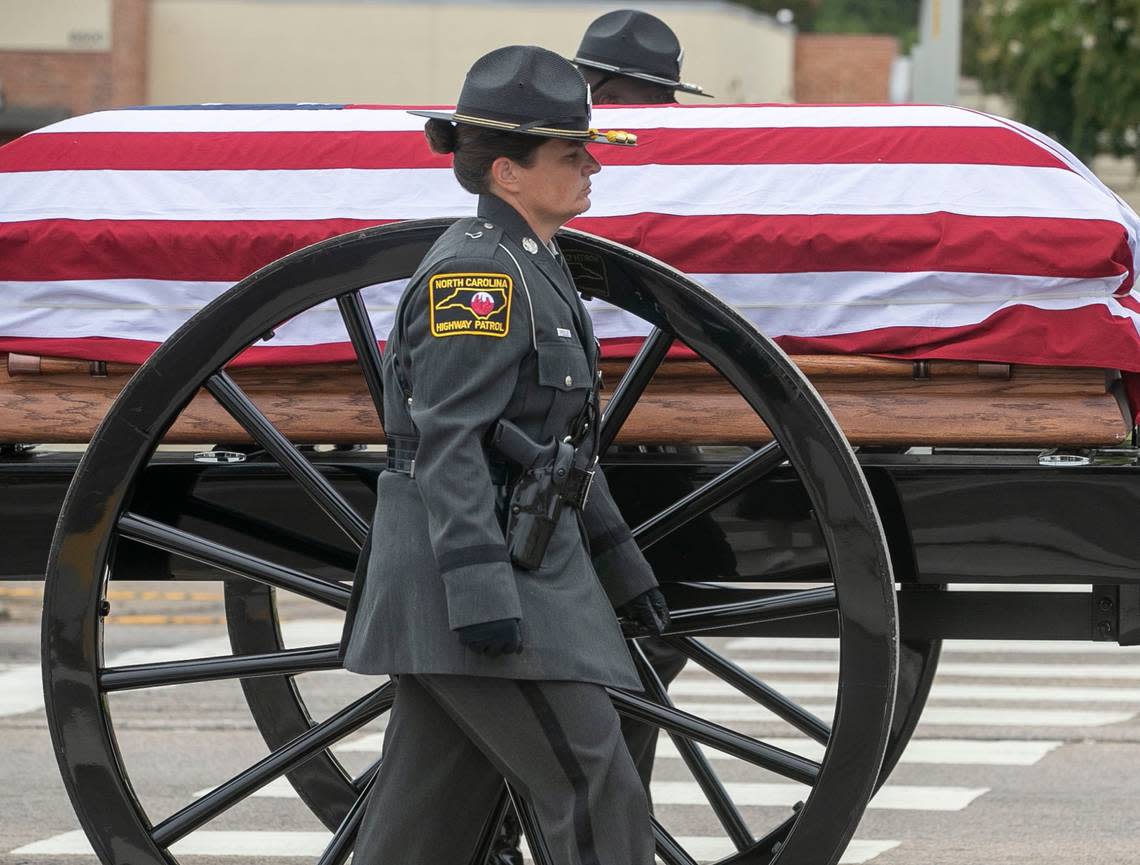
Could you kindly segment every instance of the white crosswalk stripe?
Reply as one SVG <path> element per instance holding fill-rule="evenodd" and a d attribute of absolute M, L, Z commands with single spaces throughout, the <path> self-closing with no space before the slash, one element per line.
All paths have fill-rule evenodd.
<path fill-rule="evenodd" d="M 870 807 L 888 810 L 952 811 L 963 809 L 988 789 L 978 788 L 923 786 L 893 786 L 889 784 L 883 787 L 871 802 Z M 810 790 L 804 785 L 771 783 L 743 783 L 727 782 L 725 787 L 733 801 L 739 806 L 785 807 L 805 797 Z M 654 803 L 661 805 L 707 805 L 708 800 L 697 784 L 691 781 L 680 782 L 655 780 L 651 783 Z M 295 789 L 285 778 L 278 778 L 252 794 L 256 798 L 298 799 Z M 195 792 L 195 797 L 205 796 L 210 790 L 205 789 Z"/>
<path fill-rule="evenodd" d="M 1140 680 L 1140 665 L 1132 664 L 1103 665 L 1099 664 L 1056 663 L 960 662 L 947 661 L 939 664 L 938 671 L 939 677 L 1016 678 L 1041 678 L 1053 680 L 1084 679 Z M 764 658 L 737 661 L 739 667 L 750 673 L 771 674 L 834 674 L 838 664 L 832 660 Z"/>
<path fill-rule="evenodd" d="M 1096 727 L 1127 721 L 1135 716 L 1136 711 L 1111 711 L 1035 708 L 1007 708 L 952 707 L 929 705 L 923 710 L 922 721 L 925 726 L 970 726 Z M 775 720 L 775 716 L 752 703 L 707 702 L 676 701 L 678 708 L 716 722 L 763 722 Z M 826 720 L 834 715 L 834 705 L 817 704 L 804 704 L 803 708 L 815 715 Z"/>
<path fill-rule="evenodd" d="M 1105 703 L 1123 703 L 1140 704 L 1140 688 L 1037 686 L 1025 686 L 1001 684 L 969 684 L 935 683 L 929 699 L 936 701 L 962 700 L 977 701 Z M 672 683 L 668 691 L 673 698 L 690 697 L 721 697 L 728 698 L 740 696 L 740 692 L 720 680 L 682 676 Z M 837 684 L 826 681 L 782 680 L 772 678 L 765 682 L 787 697 L 806 699 L 835 697 Z"/>
<path fill-rule="evenodd" d="M 281 831 L 227 831 L 208 830 L 196 832 L 173 845 L 171 849 L 175 855 L 222 857 L 248 856 L 311 859 L 322 853 L 331 836 L 325 832 Z M 94 852 L 83 831 L 75 830 L 26 845 L 11 851 L 12 855 L 35 856 L 87 856 L 94 860 Z M 735 851 L 728 839 L 709 837 L 680 837 L 675 839 L 700 862 L 711 862 Z M 898 846 L 898 841 L 857 840 L 852 842 L 840 860 L 840 865 L 863 865 L 881 854 Z M 527 861 L 533 860 L 524 842 L 524 854 Z"/>
<path fill-rule="evenodd" d="M 30 664 L 15 666 L 0 674 L 0 717 L 18 715 L 42 709 L 44 705 L 40 664 Z"/>
<path fill-rule="evenodd" d="M 936 681 L 918 731 L 900 759 L 900 765 L 982 767 L 952 779 L 966 784 L 926 784 L 923 772 L 893 776 L 912 783 L 887 783 L 869 805 L 878 813 L 953 812 L 968 809 L 994 786 L 984 771 L 1033 766 L 1064 745 L 1057 731 L 1078 740 L 1084 730 L 1132 720 L 1140 711 L 1140 654 L 1108 644 L 1026 643 L 1015 641 L 946 641 Z M 837 641 L 826 639 L 747 639 L 709 642 L 738 664 L 825 721 L 831 720 L 837 687 Z M 669 689 L 679 708 L 760 738 L 773 745 L 816 761 L 824 759 L 824 747 L 802 736 L 792 737 L 786 724 L 734 688 L 692 663 Z M 318 856 L 329 838 L 325 832 L 216 831 L 207 829 L 193 833 L 172 848 L 175 855 L 274 857 L 285 859 Z M 772 778 L 715 749 L 702 746 L 701 751 L 714 763 L 730 797 L 743 809 L 786 809 L 811 791 L 795 783 L 759 783 Z M 708 800 L 683 767 L 676 747 L 666 735 L 658 744 L 659 769 L 653 785 L 653 799 L 666 826 L 675 815 L 704 813 Z M 19 665 L 0 671 L 0 716 L 42 710 L 39 665 Z M 229 653 L 225 637 L 213 637 L 173 647 L 132 651 L 112 658 L 110 665 L 152 662 Z M 11 853 L 49 862 L 63 856 L 93 855 L 82 832 L 67 832 L 23 846 Z M 685 836 L 677 838 L 699 863 L 715 860 L 734 852 L 723 832 L 697 821 Z M 340 634 L 340 620 L 313 619 L 283 623 L 286 642 L 292 647 L 336 642 Z M 383 723 L 336 745 L 333 751 L 357 765 L 381 752 L 384 732 L 372 732 Z M 860 839 L 853 842 L 840 862 L 859 865 L 901 845 L 905 841 Z M 281 777 L 253 794 L 260 799 L 298 800 L 294 789 Z M 1001 728 L 1048 729 L 1052 739 L 1040 740 L 989 737 Z M 773 822 L 769 811 L 756 817 L 756 829 Z"/>
<path fill-rule="evenodd" d="M 871 800 L 869 807 L 873 809 L 937 811 L 960 811 L 989 789 L 963 787 L 896 785 L 886 784 Z M 724 786 L 730 797 L 739 806 L 751 806 L 784 807 L 807 794 L 808 789 L 803 785 L 770 783 L 741 783 L 727 782 Z M 654 804 L 671 805 L 706 805 L 708 800 L 698 786 L 691 782 L 655 782 L 651 783 Z"/>
<path fill-rule="evenodd" d="M 901 764 L 924 764 L 1022 766 L 1034 765 L 1049 753 L 1064 744 L 1061 740 L 1036 740 L 911 739 L 901 758 Z M 773 746 L 818 761 L 824 757 L 824 746 L 804 738 L 765 738 L 764 742 Z M 338 753 L 363 753 L 379 755 L 383 744 L 383 733 L 371 733 L 339 744 L 332 749 Z M 660 760 L 680 759 L 680 754 L 669 738 L 662 736 L 657 747 L 656 758 Z M 705 746 L 701 751 L 711 760 L 734 761 L 738 758 Z"/>
<path fill-rule="evenodd" d="M 993 655 L 1007 653 L 1016 654 L 1103 655 L 1135 661 L 1140 652 L 1140 646 L 1121 646 L 1113 642 L 1085 642 L 1038 640 L 944 640 L 942 650 L 942 657 L 951 657 L 959 654 L 970 655 L 976 654 Z M 753 652 L 823 651 L 835 654 L 837 645 L 836 640 L 828 638 L 769 638 L 755 637 L 729 640 L 724 646 L 731 655 Z"/>

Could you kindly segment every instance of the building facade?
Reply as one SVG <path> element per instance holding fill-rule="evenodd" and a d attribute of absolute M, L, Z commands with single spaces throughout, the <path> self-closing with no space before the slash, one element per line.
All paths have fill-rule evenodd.
<path fill-rule="evenodd" d="M 310 102 L 385 104 L 447 104 L 454 100 L 467 67 L 479 56 L 506 43 L 539 44 L 570 56 L 587 24 L 601 13 L 630 4 L 581 0 L 401 0 L 27 0 L 0 0 L 0 142 L 69 115 L 135 104 Z M 667 20 L 685 45 L 684 78 L 699 83 L 721 102 L 789 102 L 794 97 L 795 30 L 769 17 L 721 0 L 637 4 Z"/>
<path fill-rule="evenodd" d="M 146 99 L 150 0 L 0 0 L 0 143 L 65 117 L 107 107 L 144 103 Z"/>

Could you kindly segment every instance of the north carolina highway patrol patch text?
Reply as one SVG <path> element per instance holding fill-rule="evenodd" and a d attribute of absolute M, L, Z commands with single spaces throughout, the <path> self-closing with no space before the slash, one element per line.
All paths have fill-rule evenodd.
<path fill-rule="evenodd" d="M 429 281 L 429 294 L 431 333 L 433 337 L 445 337 L 466 334 L 501 338 L 508 335 L 513 282 L 509 275 L 502 273 L 444 273 L 432 276 Z"/>

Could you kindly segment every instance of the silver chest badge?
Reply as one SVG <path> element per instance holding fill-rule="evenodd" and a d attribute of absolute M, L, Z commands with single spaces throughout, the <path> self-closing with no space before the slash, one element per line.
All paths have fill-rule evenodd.
<path fill-rule="evenodd" d="M 538 245 L 536 241 L 529 237 L 525 237 L 522 241 L 522 246 L 528 253 L 533 254 L 537 253 L 538 249 Z"/>

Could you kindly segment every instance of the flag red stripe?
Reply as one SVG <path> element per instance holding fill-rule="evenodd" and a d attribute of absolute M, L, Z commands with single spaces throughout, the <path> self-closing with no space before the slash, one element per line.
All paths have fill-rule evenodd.
<path fill-rule="evenodd" d="M 282 256 L 333 236 L 383 223 L 377 220 L 340 219 L 254 222 L 134 220 L 45 220 L 0 224 L 0 281 L 115 279 L 125 278 L 212 282 L 234 282 Z"/>
<path fill-rule="evenodd" d="M 907 215 L 674 216 L 658 214 L 574 219 L 571 226 L 626 244 L 690 273 L 901 272 L 924 271 L 1016 274 L 1038 276 L 1103 277 L 1128 273 L 1124 289 L 1132 284 L 1133 255 L 1123 226 L 1111 221 L 1032 217 L 982 217 L 943 213 Z"/>
<path fill-rule="evenodd" d="M 6 146 L 0 171 L 108 170 L 261 170 L 358 168 L 363 169 L 447 168 L 451 158 L 431 153 L 421 132 L 316 131 L 219 133 L 189 132 L 42 133 L 26 136 Z M 951 127 L 844 128 L 640 129 L 637 148 L 598 146 L 591 151 L 605 165 L 680 164 L 975 164 L 1067 168 L 1055 155 L 1010 128 L 971 128 L 968 147 L 963 145 L 962 130 Z"/>
<path fill-rule="evenodd" d="M 1132 255 L 1123 226 L 1111 222 L 1059 218 L 977 217 L 938 213 L 918 215 L 674 216 L 657 214 L 577 219 L 570 225 L 629 245 L 693 274 L 717 273 L 874 272 L 938 271 L 1092 278 L 1128 274 L 1125 287 L 1132 285 Z M 47 220 L 0 224 L 0 281 L 38 281 L 122 278 L 232 282 L 297 249 L 326 238 L 380 222 L 347 220 L 226 222 L 207 221 Z"/>
<path fill-rule="evenodd" d="M 1095 305 L 1057 311 L 1019 305 L 1003 309 L 977 324 L 954 327 L 891 327 L 827 337 L 776 337 L 776 342 L 790 354 L 864 354 L 901 359 L 933 359 L 987 361 L 1050 366 L 1095 367 L 1140 372 L 1140 345 L 1132 321 L 1113 317 L 1105 306 Z M 151 341 L 100 338 L 58 339 L 2 337 L 0 351 L 133 363 L 144 362 L 159 344 Z M 254 346 L 234 361 L 238 365 L 285 365 L 352 361 L 355 356 L 350 342 L 303 346 Z M 630 358 L 642 342 L 637 336 L 602 340 L 604 357 Z M 1097 333 L 1095 344 L 1088 341 L 1088 333 Z"/>
<path fill-rule="evenodd" d="M 1140 343 L 1132 320 L 1113 316 L 1104 305 L 1092 305 L 1062 310 L 1046 310 L 1024 305 L 1016 305 L 998 311 L 977 324 L 949 327 L 891 327 L 827 337 L 781 337 L 776 340 L 790 354 L 868 354 L 903 359 L 934 359 L 988 361 L 1049 366 L 1106 368 L 1140 372 Z"/>

